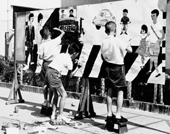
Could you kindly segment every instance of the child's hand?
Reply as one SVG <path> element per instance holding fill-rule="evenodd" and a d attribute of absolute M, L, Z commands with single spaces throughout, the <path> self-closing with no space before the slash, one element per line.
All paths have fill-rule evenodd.
<path fill-rule="evenodd" d="M 61 30 L 59 28 L 55 27 L 52 29 L 57 30 Z"/>

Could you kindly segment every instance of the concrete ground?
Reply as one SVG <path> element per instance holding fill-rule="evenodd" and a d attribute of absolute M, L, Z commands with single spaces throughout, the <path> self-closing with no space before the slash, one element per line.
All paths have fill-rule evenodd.
<path fill-rule="evenodd" d="M 19 131 L 19 134 L 25 134 L 30 133 L 39 129 L 48 128 L 46 132 L 48 134 L 80 134 L 78 133 L 85 134 L 114 134 L 114 132 L 108 132 L 108 131 L 103 128 L 105 128 L 106 108 L 106 104 L 98 103 L 93 102 L 94 109 L 97 115 L 95 118 L 79 120 L 80 121 L 73 121 L 74 125 L 75 126 L 63 125 L 53 126 L 49 124 L 49 118 L 44 116 L 40 114 L 41 104 L 43 101 L 43 96 L 42 94 L 24 91 L 21 92 L 23 97 L 26 102 L 25 103 L 21 103 L 6 105 L 6 103 L 10 90 L 10 89 L 2 87 L 0 87 L 0 127 L 5 124 L 10 122 L 15 123 L 16 123 L 20 122 L 21 128 Z M 127 117 L 129 121 L 128 126 L 128 132 L 125 134 L 170 134 L 170 116 L 154 113 L 127 108 L 123 108 L 122 116 Z M 80 101 L 75 99 L 69 98 L 67 98 L 65 107 L 65 111 L 64 114 L 67 115 L 72 111 L 73 115 L 75 115 L 78 107 L 79 102 Z M 44 125 L 40 127 L 35 127 L 35 122 L 43 122 Z M 15 129 L 9 129 L 7 130 L 12 130 L 12 132 L 8 134 L 18 134 L 16 133 L 15 133 Z M 15 106 L 19 107 L 18 108 L 18 113 L 14 113 Z M 4 134 L 4 130 L 0 130 L 0 134 Z M 26 127 L 23 126 L 27 124 L 33 124 Z M 114 106 L 113 107 L 114 112 L 116 108 L 115 106 Z M 43 133 L 42 131 L 41 134 Z"/>

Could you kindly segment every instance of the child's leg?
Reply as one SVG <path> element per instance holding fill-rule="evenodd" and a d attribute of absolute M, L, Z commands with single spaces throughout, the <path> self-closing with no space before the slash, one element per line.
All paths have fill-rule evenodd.
<path fill-rule="evenodd" d="M 124 25 L 123 23 L 121 27 L 121 31 L 120 35 L 123 34 L 124 29 Z"/>
<path fill-rule="evenodd" d="M 128 27 L 128 24 L 124 25 L 125 28 L 124 30 L 127 34 Z"/>
<path fill-rule="evenodd" d="M 144 64 L 144 59 L 145 61 L 144 56 L 141 56 L 141 65 L 142 63 L 141 68 L 143 68 Z"/>
<path fill-rule="evenodd" d="M 59 103 L 59 114 L 63 114 L 64 107 L 65 105 L 65 101 L 67 97 L 67 94 L 63 86 L 61 86 L 58 90 L 58 91 L 61 96 Z"/>
<path fill-rule="evenodd" d="M 53 95 L 53 91 L 49 88 L 48 95 L 49 93 L 49 100 L 48 98 L 49 105 L 50 107 Z M 57 93 L 57 95 L 58 95 L 58 94 Z"/>
<path fill-rule="evenodd" d="M 45 84 L 43 92 L 44 96 L 44 101 L 43 105 L 47 105 L 48 101 L 47 99 L 48 95 L 48 86 L 46 85 Z"/>
<path fill-rule="evenodd" d="M 112 116 L 112 90 L 114 89 L 108 88 L 107 95 L 107 116 Z"/>
<path fill-rule="evenodd" d="M 147 72 L 151 72 L 152 71 L 153 63 L 153 56 L 150 57 L 150 62 L 149 71 Z"/>
<path fill-rule="evenodd" d="M 161 74 L 160 75 L 159 70 L 157 66 L 158 66 L 158 56 L 155 56 L 154 59 L 154 66 L 157 73 L 158 74 L 154 77 L 159 77 Z"/>
<path fill-rule="evenodd" d="M 123 102 L 123 91 L 122 90 L 118 90 L 117 99 L 117 105 L 116 114 L 116 118 L 121 118 L 121 113 Z"/>
<path fill-rule="evenodd" d="M 53 104 L 52 104 L 52 108 L 53 108 L 52 115 L 51 115 L 51 119 L 53 120 L 53 119 L 55 119 L 56 111 L 57 110 L 57 104 L 58 104 L 58 93 L 56 91 L 54 91 L 54 98 L 53 98 Z M 55 89 L 54 89 L 55 90 Z"/>

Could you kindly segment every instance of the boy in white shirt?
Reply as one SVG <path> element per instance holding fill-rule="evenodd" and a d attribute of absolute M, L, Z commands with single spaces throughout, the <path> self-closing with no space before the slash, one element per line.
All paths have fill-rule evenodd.
<path fill-rule="evenodd" d="M 40 72 L 42 76 L 44 79 L 44 85 L 46 85 L 44 89 L 44 101 L 43 105 L 51 106 L 50 105 L 52 97 L 52 93 L 49 93 L 49 98 L 47 101 L 48 91 L 48 83 L 45 83 L 45 74 L 49 64 L 51 63 L 56 56 L 57 55 L 61 52 L 60 51 L 59 47 L 61 47 L 61 39 L 64 35 L 66 33 L 58 28 L 54 28 L 54 30 L 56 30 L 60 31 L 60 35 L 54 39 L 51 39 L 51 32 L 49 28 L 48 27 L 44 27 L 43 30 L 43 43 L 40 45 L 38 53 L 39 55 L 39 59 L 43 59 L 43 62 L 41 72 Z"/>
<path fill-rule="evenodd" d="M 71 77 L 75 74 L 80 66 L 76 66 L 78 67 L 72 72 L 71 70 L 73 69 L 73 61 L 78 55 L 78 48 L 75 46 L 77 45 L 70 45 L 68 49 L 68 53 L 61 53 L 57 55 L 51 63 L 50 63 L 46 73 L 46 80 L 49 85 L 50 91 L 51 89 L 54 95 L 53 102 L 53 109 L 51 117 L 51 120 L 54 120 L 56 115 L 56 111 L 58 100 L 58 95 L 61 96 L 59 103 L 59 114 L 57 118 L 57 120 L 63 120 L 67 122 L 68 121 L 64 115 L 63 117 L 63 111 L 67 94 L 63 86 L 61 79 L 61 75 L 63 71 L 68 70 L 68 75 Z"/>
<path fill-rule="evenodd" d="M 124 58 L 126 51 L 128 52 L 132 52 L 132 50 L 131 46 L 120 39 L 116 37 L 114 37 L 116 29 L 116 23 L 112 21 L 110 21 L 106 23 L 105 27 L 105 31 L 108 36 L 106 38 L 103 42 L 101 48 L 101 53 L 104 64 L 104 70 L 106 86 L 108 90 L 107 91 L 107 112 L 106 127 L 108 131 L 113 131 L 113 126 L 114 122 L 127 122 L 127 119 L 121 116 L 121 111 L 123 103 L 123 91 L 127 89 L 125 76 L 124 63 Z M 117 90 L 118 94 L 117 95 L 117 106 L 116 113 L 114 116 L 112 109 L 112 104 L 113 90 Z"/>

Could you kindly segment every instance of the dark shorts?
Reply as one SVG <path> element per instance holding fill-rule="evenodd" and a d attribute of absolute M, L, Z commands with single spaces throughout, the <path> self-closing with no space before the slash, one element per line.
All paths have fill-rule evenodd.
<path fill-rule="evenodd" d="M 43 80 L 45 83 L 45 76 L 48 66 L 51 62 L 52 61 L 47 61 L 43 60 L 41 71 L 40 73 Z"/>
<path fill-rule="evenodd" d="M 62 82 L 61 78 L 61 74 L 56 70 L 52 68 L 49 67 L 46 72 L 45 79 L 48 84 L 50 88 L 51 90 L 52 88 L 52 91 L 56 93 L 56 92 L 60 94 L 62 97 L 64 92 L 65 92 Z"/>
<path fill-rule="evenodd" d="M 127 85 L 126 86 L 125 72 L 124 65 L 117 65 L 106 62 L 104 62 L 104 70 L 103 70 L 105 74 L 105 80 L 106 88 L 114 88 L 118 90 L 122 90 L 126 89 Z"/>

